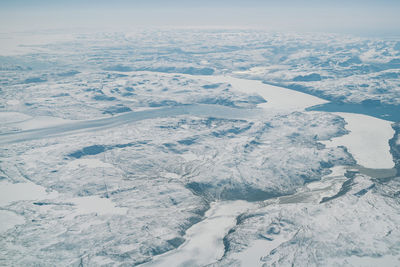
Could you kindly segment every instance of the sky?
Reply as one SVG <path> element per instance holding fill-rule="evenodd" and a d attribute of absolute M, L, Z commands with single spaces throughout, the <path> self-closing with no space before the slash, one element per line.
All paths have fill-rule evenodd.
<path fill-rule="evenodd" d="M 39 30 L 65 28 L 82 28 L 93 29 L 122 30 L 148 27 L 205 28 L 253 28 L 275 31 L 328 32 L 372 34 L 383 34 L 400 35 L 400 0 L 266 0 L 262 1 L 252 0 L 243 1 L 235 0 L 201 0 L 197 1 L 189 0 L 108 0 L 0 0 L 0 32 L 28 30 Z"/>

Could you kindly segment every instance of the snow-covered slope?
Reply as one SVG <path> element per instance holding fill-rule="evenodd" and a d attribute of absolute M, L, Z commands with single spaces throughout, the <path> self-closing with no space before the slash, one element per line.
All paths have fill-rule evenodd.
<path fill-rule="evenodd" d="M 275 34 L 257 31 L 213 30 L 150 30 L 128 33 L 105 33 L 70 35 L 43 43 L 27 43 L 19 49 L 3 49 L 13 53 L 0 59 L 0 266 L 95 266 L 176 265 L 180 264 L 228 266 L 327 266 L 358 265 L 397 266 L 399 261 L 399 125 L 362 115 L 309 111 L 304 108 L 327 102 L 317 96 L 336 101 L 396 111 L 399 100 L 397 75 L 399 46 L 394 40 L 380 41 L 335 35 L 317 35 Z"/>

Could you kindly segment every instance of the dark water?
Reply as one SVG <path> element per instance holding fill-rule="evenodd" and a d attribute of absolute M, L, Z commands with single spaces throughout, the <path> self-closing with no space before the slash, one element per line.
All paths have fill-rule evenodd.
<path fill-rule="evenodd" d="M 373 102 L 364 102 L 359 104 L 349 103 L 340 103 L 331 102 L 324 104 L 315 106 L 305 109 L 308 110 L 330 112 L 342 112 L 362 114 L 371 116 L 382 119 L 391 121 L 396 122 L 400 121 L 400 105 L 394 105 L 384 104 Z"/>
<path fill-rule="evenodd" d="M 325 100 L 329 101 L 328 103 L 307 108 L 305 109 L 308 111 L 340 112 L 354 113 L 367 115 L 381 119 L 396 122 L 400 122 L 400 105 L 386 104 L 382 103 L 378 100 L 365 100 L 360 103 L 345 103 L 341 101 L 319 92 L 311 91 L 305 87 L 297 84 L 287 85 L 280 84 L 263 81 L 263 83 L 281 87 L 286 88 L 304 93 L 318 97 Z"/>

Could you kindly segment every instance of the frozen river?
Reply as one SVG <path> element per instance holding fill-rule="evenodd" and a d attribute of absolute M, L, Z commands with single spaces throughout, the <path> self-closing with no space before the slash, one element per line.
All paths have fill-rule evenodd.
<path fill-rule="evenodd" d="M 98 131 L 104 129 L 112 128 L 121 125 L 137 121 L 156 118 L 163 118 L 184 115 L 192 115 L 202 117 L 213 117 L 231 119 L 249 118 L 261 115 L 255 110 L 240 109 L 216 105 L 199 104 L 195 105 L 187 105 L 159 108 L 154 108 L 146 110 L 128 112 L 121 115 L 93 120 L 81 121 L 70 121 L 53 126 L 37 128 L 32 129 L 0 134 L 0 144 L 7 144 L 53 137 L 79 133 L 87 131 Z M 51 118 L 49 118 L 49 124 L 51 124 Z"/>

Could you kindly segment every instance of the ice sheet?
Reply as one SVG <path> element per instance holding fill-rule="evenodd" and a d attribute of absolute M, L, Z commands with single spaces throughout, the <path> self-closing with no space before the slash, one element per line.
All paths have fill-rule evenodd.
<path fill-rule="evenodd" d="M 344 118 L 347 123 L 346 127 L 350 132 L 349 134 L 326 141 L 322 142 L 329 147 L 344 146 L 348 148 L 348 150 L 353 156 L 359 165 L 368 168 L 382 169 L 389 168 L 393 168 L 394 164 L 392 156 L 390 153 L 389 139 L 393 138 L 394 132 L 391 126 L 391 122 L 360 114 L 346 113 L 334 113 Z"/>
<path fill-rule="evenodd" d="M 268 103 L 259 104 L 259 107 L 280 110 L 301 110 L 316 105 L 327 103 L 328 101 L 322 99 L 311 95 L 288 89 L 263 83 L 263 82 L 255 80 L 242 79 L 229 76 L 191 76 L 197 78 L 216 83 L 228 83 L 232 85 L 232 89 L 245 93 L 252 94 L 257 94 L 264 98 Z"/>
<path fill-rule="evenodd" d="M 0 206 L 4 206 L 10 203 L 15 201 L 28 200 L 35 200 L 53 198 L 57 196 L 57 193 L 55 192 L 48 193 L 44 187 L 35 184 L 30 182 L 22 183 L 10 183 L 3 180 L 0 184 Z"/>
<path fill-rule="evenodd" d="M 0 222 L 1 220 L 0 227 L 0 233 L 2 233 L 14 227 L 15 225 L 22 224 L 26 221 L 25 220 L 22 216 L 18 215 L 13 212 L 5 210 L 0 210 Z"/>
<path fill-rule="evenodd" d="M 227 233 L 236 223 L 236 216 L 244 212 L 248 209 L 255 206 L 254 204 L 243 201 L 229 201 L 225 202 L 214 202 L 209 210 L 205 213 L 205 219 L 188 230 L 185 237 L 187 241 L 178 249 L 159 257 L 148 266 L 203 266 L 215 262 L 223 256 L 224 251 L 223 238 Z"/>

